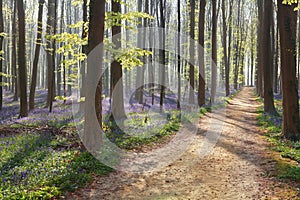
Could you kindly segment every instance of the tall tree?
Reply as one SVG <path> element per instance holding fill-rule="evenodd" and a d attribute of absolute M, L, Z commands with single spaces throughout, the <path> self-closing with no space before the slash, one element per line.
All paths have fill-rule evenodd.
<path fill-rule="evenodd" d="M 296 38 L 297 16 L 297 12 L 294 11 L 294 6 L 284 5 L 282 4 L 282 0 L 277 0 L 278 6 L 278 21 L 280 36 L 280 45 L 281 67 L 282 82 L 283 104 L 283 123 L 282 128 L 284 136 L 293 140 L 299 139 L 300 127 L 298 93 L 297 81 L 296 72 Z"/>
<path fill-rule="evenodd" d="M 17 1 L 14 1 L 13 17 L 12 28 L 12 67 L 13 75 L 14 91 L 14 95 L 13 100 L 16 101 L 18 100 L 19 94 L 19 85 L 17 67 L 17 24 L 17 19 L 16 15 L 17 11 Z"/>
<path fill-rule="evenodd" d="M 217 45 L 217 10 L 216 6 L 217 0 L 213 0 L 212 3 L 212 60 L 211 65 L 212 69 L 211 76 L 211 104 L 215 103 L 216 90 L 217 84 Z"/>
<path fill-rule="evenodd" d="M 205 78 L 205 72 L 204 53 L 204 48 L 205 28 L 205 14 L 206 0 L 201 0 L 200 3 L 199 22 L 199 26 L 198 30 L 199 36 L 199 41 L 200 49 L 198 49 L 199 56 L 198 54 L 199 60 L 199 75 L 198 94 L 198 105 L 201 106 L 205 105 L 205 85 L 206 87 Z"/>
<path fill-rule="evenodd" d="M 263 27 L 262 43 L 263 51 L 262 64 L 263 68 L 264 80 L 264 110 L 266 113 L 273 114 L 277 114 L 277 112 L 274 105 L 274 99 L 272 81 L 273 56 L 272 52 L 271 51 L 271 34 L 270 36 L 271 30 L 271 21 L 273 17 L 271 12 L 269 12 L 270 8 L 272 10 L 273 5 L 272 4 L 272 0 L 264 0 L 264 6 Z"/>
<path fill-rule="evenodd" d="M 190 82 L 189 99 L 189 103 L 193 104 L 195 100 L 194 99 L 194 87 L 195 81 L 194 68 L 195 50 L 195 46 L 194 42 L 195 36 L 195 0 L 190 0 L 190 39 L 191 37 L 189 50 L 190 58 L 189 78 Z"/>
<path fill-rule="evenodd" d="M 177 0 L 177 23 L 178 27 L 177 32 L 178 32 L 177 45 L 177 53 L 178 51 L 177 60 L 177 73 L 178 91 L 177 90 L 178 95 L 177 108 L 180 109 L 181 93 L 181 71 L 180 66 L 181 61 L 180 52 L 181 50 L 180 45 L 181 41 L 180 38 L 180 34 L 179 36 L 181 29 L 181 13 L 180 4 L 180 0 Z"/>
<path fill-rule="evenodd" d="M 0 60 L 0 111 L 2 110 L 3 102 L 3 80 L 2 76 L 3 70 L 3 61 L 2 63 L 3 59 L 1 57 Z M 3 2 L 4 1 L 0 0 L 0 33 L 3 33 L 4 31 L 3 13 Z M 4 39 L 3 35 L 0 35 L 0 52 L 2 52 L 3 48 L 3 39 Z"/>
<path fill-rule="evenodd" d="M 225 67 L 225 84 L 226 96 L 229 96 L 230 92 L 229 83 L 229 76 L 230 72 L 228 60 L 227 47 L 227 18 L 226 13 L 225 0 L 222 0 L 222 10 L 223 30 L 222 40 L 223 50 L 223 60 Z"/>
<path fill-rule="evenodd" d="M 116 60 L 114 60 L 111 64 L 111 74 L 112 88 L 112 111 L 113 115 L 111 116 L 113 120 L 121 120 L 125 118 L 126 118 L 125 110 L 124 105 L 123 83 L 122 75 L 123 75 L 122 71 L 122 67 L 120 62 Z M 121 27 L 120 25 L 116 25 L 112 27 L 112 29 L 113 43 L 116 49 L 122 48 L 121 47 Z M 112 12 L 116 14 L 121 14 L 121 4 L 119 1 L 113 0 L 111 1 L 112 5 Z M 120 19 L 117 23 L 117 24 L 121 24 L 121 23 Z"/>
<path fill-rule="evenodd" d="M 89 26 L 88 47 L 88 52 L 86 53 L 90 53 L 97 45 L 103 43 L 104 35 L 104 29 L 105 9 L 105 0 L 91 0 L 90 3 L 90 15 Z M 102 124 L 102 83 L 103 82 L 99 81 L 95 96 L 95 107 L 97 115 L 97 118 L 100 125 Z M 101 73 L 101 68 L 100 68 L 98 73 L 102 74 Z M 89 72 L 93 74 L 93 71 Z M 89 104 L 85 106 L 89 107 Z"/>
<path fill-rule="evenodd" d="M 17 4 L 19 31 L 19 37 L 18 44 L 19 42 L 18 55 L 19 74 L 20 92 L 20 117 L 27 117 L 28 115 L 27 91 L 27 77 L 26 62 L 26 58 L 25 51 L 26 53 L 25 42 L 25 13 L 24 9 L 23 0 L 17 0 Z"/>
<path fill-rule="evenodd" d="M 139 104 L 143 104 L 143 88 L 142 84 L 144 80 L 144 71 L 142 67 L 138 67 L 137 69 L 136 86 L 137 89 L 135 95 L 135 99 L 138 100 Z M 138 32 L 137 43 L 137 44 L 139 48 L 143 46 L 142 44 L 144 40 L 143 36 L 143 32 L 141 29 L 143 25 L 143 23 L 142 18 L 139 18 L 138 21 L 139 22 L 137 26 L 139 30 Z M 138 12 L 142 12 L 142 0 L 138 0 L 137 5 L 138 3 Z"/>
<path fill-rule="evenodd" d="M 166 7 L 166 0 L 159 0 L 160 19 L 160 25 L 159 23 L 161 30 L 159 31 L 160 39 L 160 47 L 159 54 L 161 67 L 160 70 L 161 73 L 160 74 L 161 85 L 160 90 L 160 107 L 162 111 L 164 99 L 165 93 L 165 71 L 166 71 L 165 67 L 166 63 L 165 57 L 165 39 L 166 41 L 165 34 L 165 26 L 166 28 L 165 21 L 166 21 L 164 11 Z"/>
<path fill-rule="evenodd" d="M 39 0 L 38 13 L 37 32 L 36 44 L 34 58 L 32 69 L 32 75 L 30 91 L 29 102 L 29 110 L 33 110 L 34 108 L 34 103 L 36 86 L 37 80 L 38 68 L 38 64 L 40 53 L 40 49 L 42 41 L 42 28 L 43 12 L 43 8 L 44 0 Z"/>
<path fill-rule="evenodd" d="M 53 59 L 55 55 L 54 54 L 54 45 L 53 41 L 49 38 L 47 40 L 47 65 L 48 63 L 47 70 L 47 74 L 48 80 L 47 87 L 48 91 L 47 98 L 47 105 L 51 111 L 52 106 L 54 98 L 54 90 L 55 76 L 54 78 L 55 72 L 55 66 L 54 59 Z M 46 32 L 47 36 L 49 36 L 54 35 L 55 15 L 55 8 L 56 0 L 48 0 L 48 8 L 47 25 Z"/>
<path fill-rule="evenodd" d="M 261 0 L 257 0 L 258 13 L 258 17 L 257 36 L 257 46 L 258 44 L 257 51 L 257 94 L 262 97 L 263 97 L 263 70 L 262 59 L 263 61 L 262 52 L 263 52 L 262 45 L 262 36 L 263 24 L 262 26 L 263 18 L 263 1 Z"/>

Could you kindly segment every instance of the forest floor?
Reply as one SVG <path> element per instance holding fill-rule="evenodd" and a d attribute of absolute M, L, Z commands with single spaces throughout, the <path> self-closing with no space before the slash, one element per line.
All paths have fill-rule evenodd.
<path fill-rule="evenodd" d="M 222 134 L 219 140 L 211 154 L 201 159 L 197 153 L 205 136 L 199 133 L 190 147 L 180 159 L 168 166 L 158 171 L 144 174 L 134 174 L 116 171 L 101 177 L 95 177 L 94 181 L 89 185 L 68 196 L 67 199 L 149 199 L 261 199 L 299 199 L 299 191 L 296 190 L 295 183 L 281 181 L 275 176 L 276 170 L 276 163 L 283 159 L 276 153 L 270 150 L 270 144 L 264 136 L 257 124 L 257 110 L 260 105 L 257 101 L 252 88 L 245 88 L 227 105 L 227 111 Z M 207 125 L 213 114 L 208 113 L 201 118 L 199 126 L 202 133 L 208 128 Z M 214 115 L 217 118 L 222 116 Z"/>

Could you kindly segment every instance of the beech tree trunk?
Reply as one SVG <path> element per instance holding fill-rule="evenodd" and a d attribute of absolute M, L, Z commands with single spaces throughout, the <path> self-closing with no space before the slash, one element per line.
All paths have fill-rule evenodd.
<path fill-rule="evenodd" d="M 297 12 L 294 11 L 294 6 L 284 5 L 282 4 L 282 0 L 278 0 L 278 22 L 280 34 L 281 69 L 282 83 L 283 105 L 283 126 L 282 124 L 283 135 L 287 138 L 294 140 L 299 139 L 300 126 L 299 111 L 299 102 L 297 82 L 296 71 L 296 40 L 297 18 Z"/>
<path fill-rule="evenodd" d="M 212 3 L 212 61 L 211 66 L 212 70 L 211 83 L 211 102 L 209 103 L 214 104 L 215 102 L 216 91 L 217 83 L 217 13 L 216 4 L 216 0 L 213 0 Z"/>
<path fill-rule="evenodd" d="M 19 40 L 18 57 L 19 73 L 20 93 L 20 117 L 27 117 L 28 115 L 27 91 L 27 79 L 26 60 L 26 56 L 24 52 L 26 52 L 25 43 L 25 15 L 24 11 L 23 0 L 17 0 L 18 19 L 19 29 Z"/>
<path fill-rule="evenodd" d="M 263 28 L 262 42 L 263 50 L 263 57 L 262 62 L 264 78 L 264 112 L 267 113 L 274 115 L 278 115 L 274 105 L 274 97 L 273 92 L 272 81 L 273 55 L 271 49 L 272 49 L 271 44 L 271 34 L 270 36 L 271 28 L 272 12 L 268 12 L 268 10 L 272 9 L 272 0 L 264 0 L 264 7 Z"/>
<path fill-rule="evenodd" d="M 195 46 L 194 42 L 195 36 L 195 0 L 190 0 L 190 35 L 191 41 L 189 49 L 190 59 L 189 67 L 190 65 L 189 72 L 189 78 L 190 82 L 189 91 L 189 103 L 192 104 L 195 102 L 194 97 L 194 89 L 195 81 L 194 68 L 195 50 Z"/>
<path fill-rule="evenodd" d="M 205 14 L 206 0 L 201 0 L 200 3 L 199 22 L 199 30 L 198 28 L 199 36 L 199 41 L 200 49 L 198 49 L 199 63 L 199 71 L 198 98 L 198 105 L 201 106 L 205 105 L 205 89 L 206 85 L 205 80 L 205 72 L 204 53 L 204 47 L 205 27 Z"/>
<path fill-rule="evenodd" d="M 112 111 L 113 115 L 111 116 L 113 120 L 121 120 L 126 118 L 125 110 L 124 105 L 123 83 L 122 74 L 122 67 L 120 62 L 115 60 L 114 60 L 111 65 L 112 93 Z M 116 49 L 122 48 L 121 47 L 121 27 L 119 26 L 113 26 L 112 28 L 113 44 L 114 44 Z M 120 3 L 115 1 L 116 0 L 112 0 L 112 12 L 117 13 L 121 13 L 121 5 Z"/>

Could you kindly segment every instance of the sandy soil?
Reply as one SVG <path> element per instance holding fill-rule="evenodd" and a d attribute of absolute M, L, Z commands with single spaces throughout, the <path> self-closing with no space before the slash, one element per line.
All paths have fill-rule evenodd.
<path fill-rule="evenodd" d="M 222 134 L 212 153 L 204 158 L 200 158 L 198 152 L 201 145 L 205 137 L 205 131 L 212 117 L 222 119 L 223 116 L 209 114 L 203 117 L 200 121 L 200 130 L 195 140 L 186 153 L 177 161 L 159 171 L 140 175 L 121 172 L 114 172 L 102 177 L 96 177 L 92 184 L 68 196 L 67 199 L 110 199 L 114 200 L 123 199 L 184 199 L 235 199 L 300 199 L 297 195 L 297 190 L 287 184 L 279 181 L 270 175 L 274 171 L 276 162 L 274 159 L 274 153 L 268 150 L 268 143 L 259 130 L 256 124 L 256 111 L 259 105 L 255 100 L 253 88 L 244 88 L 239 95 L 232 100 L 227 108 L 226 116 Z"/>

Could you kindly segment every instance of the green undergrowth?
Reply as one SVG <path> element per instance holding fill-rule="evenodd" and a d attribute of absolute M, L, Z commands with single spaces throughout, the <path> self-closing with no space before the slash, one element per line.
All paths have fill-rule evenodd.
<path fill-rule="evenodd" d="M 134 112 L 129 114 L 129 118 L 122 122 L 124 126 L 123 128 L 119 128 L 119 123 L 112 122 L 108 120 L 103 124 L 103 128 L 108 138 L 119 147 L 123 149 L 132 150 L 140 149 L 146 146 L 154 146 L 163 143 L 167 142 L 171 137 L 177 133 L 182 125 L 187 122 L 197 120 L 207 113 L 213 110 L 218 109 L 224 107 L 228 105 L 230 100 L 232 100 L 240 91 L 226 98 L 218 99 L 218 103 L 217 103 L 212 106 L 208 106 L 200 107 L 196 113 L 185 114 L 182 116 L 180 111 L 177 110 L 167 111 L 162 119 L 159 115 L 155 116 L 149 116 L 149 113 L 145 112 Z"/>
<path fill-rule="evenodd" d="M 258 124 L 262 129 L 265 133 L 265 135 L 271 143 L 272 145 L 271 149 L 275 151 L 280 153 L 283 158 L 287 158 L 298 163 L 300 162 L 300 141 L 295 142 L 287 139 L 283 137 L 282 132 L 282 105 L 281 101 L 277 100 L 275 102 L 276 108 L 279 114 L 278 116 L 273 116 L 265 114 L 262 107 L 258 109 L 258 114 L 259 114 L 257 118 Z M 277 177 L 281 179 L 286 179 L 295 181 L 300 182 L 300 167 L 293 162 L 289 162 L 278 160 L 276 165 Z M 262 100 L 258 98 L 259 102 Z"/>
<path fill-rule="evenodd" d="M 90 154 L 81 148 L 79 140 L 75 135 L 57 134 L 46 132 L 37 133 L 29 131 L 21 134 L 8 135 L 0 134 L 0 199 L 50 199 L 54 197 L 62 196 L 66 192 L 73 191 L 91 181 L 94 175 L 100 175 L 108 173 L 113 170 L 102 164 Z"/>

